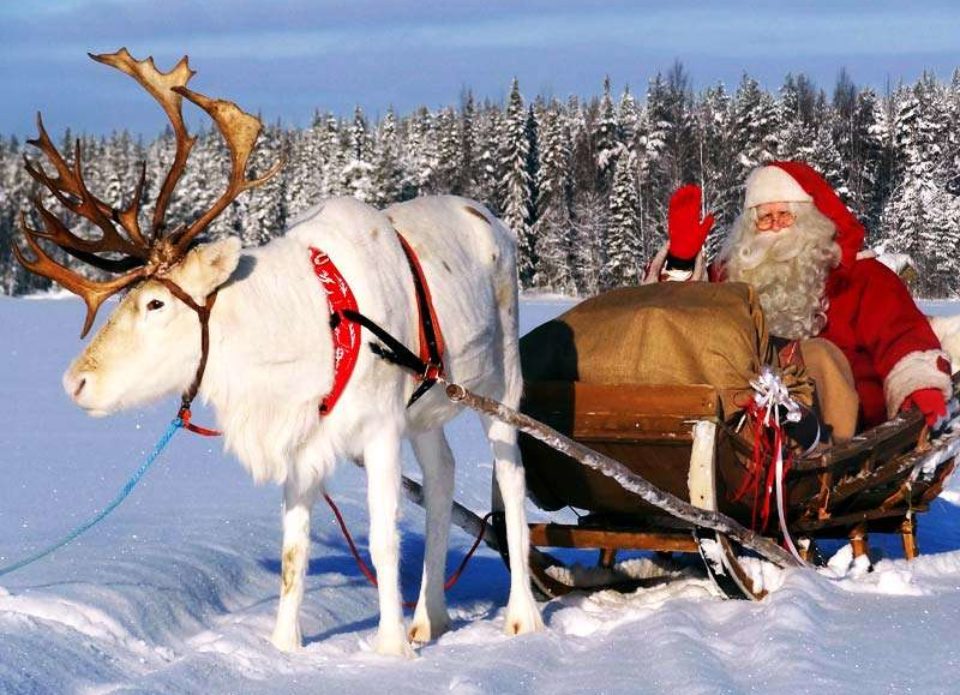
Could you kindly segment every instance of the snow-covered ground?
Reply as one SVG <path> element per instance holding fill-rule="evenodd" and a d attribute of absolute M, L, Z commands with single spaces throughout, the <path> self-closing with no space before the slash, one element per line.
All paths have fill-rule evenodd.
<path fill-rule="evenodd" d="M 960 620 L 960 508 L 960 484 L 954 482 L 920 521 L 921 558 L 906 564 L 895 538 L 873 539 L 883 556 L 872 575 L 837 580 L 804 571 L 787 572 L 781 587 L 761 603 L 721 601 L 703 578 L 691 577 L 629 595 L 606 592 L 543 604 L 547 630 L 540 634 L 508 639 L 501 633 L 509 578 L 497 555 L 483 547 L 449 597 L 454 628 L 409 662 L 375 656 L 368 646 L 377 622 L 377 595 L 357 569 L 327 507 L 318 504 L 313 525 L 314 545 L 303 615 L 306 648 L 294 655 L 280 654 L 267 642 L 279 593 L 279 490 L 255 487 L 235 461 L 221 454 L 219 442 L 181 432 L 129 500 L 104 522 L 74 544 L 19 572 L 0 578 L 0 693 L 19 693 L 436 693 L 957 692 L 960 656 L 953 640 Z M 81 344 L 77 338 L 84 311 L 78 302 L 0 299 L 0 476 L 0 566 L 53 541 L 108 502 L 149 451 L 174 414 L 176 401 L 106 419 L 91 419 L 69 404 L 60 387 L 60 373 Z M 481 431 L 471 417 L 461 417 L 448 428 L 458 461 L 456 498 L 476 510 L 487 510 L 491 465 Z M 362 472 L 344 466 L 330 489 L 364 548 L 366 523 Z M 408 503 L 402 524 L 404 594 L 415 597 L 423 546 L 423 512 Z M 523 301 L 521 319 L 525 330 L 564 310 L 569 300 L 530 297 Z M 472 540 L 456 529 L 449 564 L 457 562 Z M 926 308 L 939 314 L 960 312 L 960 304 L 940 302 Z M 201 409 L 195 416 L 202 424 L 211 420 Z"/>

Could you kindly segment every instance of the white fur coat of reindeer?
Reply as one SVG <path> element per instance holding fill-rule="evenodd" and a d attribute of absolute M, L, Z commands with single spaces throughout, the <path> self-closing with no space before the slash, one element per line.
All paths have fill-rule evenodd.
<path fill-rule="evenodd" d="M 121 211 L 94 197 L 42 133 L 37 143 L 58 172 L 54 179 L 34 165 L 31 172 L 69 208 L 95 222 L 105 235 L 95 243 L 78 237 L 47 213 L 44 233 L 23 227 L 33 259 L 17 248 L 18 259 L 28 268 L 56 280 L 88 301 L 88 326 L 103 299 L 126 285 L 134 286 L 64 376 L 64 386 L 75 402 L 93 415 L 103 415 L 189 389 L 202 356 L 199 315 L 171 290 L 171 283 L 200 306 L 216 291 L 216 300 L 209 317 L 209 356 L 198 394 L 214 407 L 228 449 L 236 454 L 256 480 L 282 483 L 284 504 L 281 592 L 273 644 L 288 651 L 302 644 L 298 617 L 308 559 L 311 508 L 335 464 L 347 458 L 363 463 L 368 476 L 369 545 L 378 580 L 380 619 L 375 648 L 383 654 L 412 655 L 410 643 L 435 639 L 449 624 L 443 587 L 454 478 L 454 460 L 441 426 L 459 411 L 437 387 L 408 409 L 406 403 L 416 384 L 409 374 L 375 356 L 365 345 L 374 338 L 366 333 L 353 375 L 332 413 L 320 417 L 318 406 L 333 384 L 334 345 L 326 296 L 311 265 L 311 247 L 325 251 L 351 287 L 361 312 L 416 351 L 419 329 L 413 276 L 395 232 L 401 232 L 420 260 L 446 344 L 446 378 L 516 408 L 522 387 L 518 356 L 515 238 L 509 230 L 476 202 L 450 196 L 419 199 L 378 211 L 354 199 L 329 199 L 302 215 L 285 235 L 260 248 L 242 252 L 236 238 L 192 247 L 189 242 L 239 193 L 263 181 L 245 179 L 246 160 L 259 132 L 259 122 L 228 102 L 210 100 L 184 87 L 192 73 L 183 61 L 168 73 L 157 72 L 151 61 L 135 61 L 124 51 L 94 58 L 125 71 L 146 87 L 168 112 L 178 137 L 178 156 L 159 196 L 152 235 L 139 232 L 137 202 Z M 176 184 L 191 146 L 180 116 L 181 95 L 210 113 L 229 144 L 234 165 L 226 194 L 194 224 L 163 236 L 164 194 Z M 541 629 L 542 621 L 530 590 L 527 560 L 528 534 L 524 511 L 525 485 L 514 428 L 485 419 L 505 511 L 512 579 L 504 630 L 515 635 Z M 420 594 L 410 630 L 404 630 L 399 584 L 400 446 L 408 438 L 423 472 L 427 514 L 427 544 Z M 118 253 L 133 259 L 122 277 L 96 284 L 58 265 L 37 241 L 45 238 L 98 267 L 116 271 Z M 126 234 L 106 224 L 117 219 Z"/>

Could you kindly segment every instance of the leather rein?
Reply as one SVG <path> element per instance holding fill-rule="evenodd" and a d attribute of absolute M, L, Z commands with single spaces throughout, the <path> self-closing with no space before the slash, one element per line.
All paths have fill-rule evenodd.
<path fill-rule="evenodd" d="M 218 295 L 219 288 L 213 290 L 206 298 L 203 305 L 198 303 L 178 285 L 168 278 L 156 277 L 155 279 L 166 287 L 174 296 L 185 304 L 197 314 L 201 329 L 201 357 L 193 381 L 187 390 L 182 394 L 181 405 L 178 415 L 184 427 L 193 432 L 205 436 L 219 436 L 221 432 L 195 425 L 190 422 L 191 416 L 191 405 L 199 390 L 208 360 L 209 350 L 209 321 L 211 312 Z"/>

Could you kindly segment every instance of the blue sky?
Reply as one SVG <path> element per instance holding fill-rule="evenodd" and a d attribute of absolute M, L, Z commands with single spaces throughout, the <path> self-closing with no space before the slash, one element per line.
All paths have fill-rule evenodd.
<path fill-rule="evenodd" d="M 720 81 L 733 87 L 745 71 L 775 90 L 787 72 L 804 72 L 830 91 L 840 67 L 846 67 L 855 82 L 884 90 L 888 82 L 912 81 L 926 68 L 947 80 L 960 62 L 960 3 L 952 2 L 693 2 L 678 0 L 655 2 L 539 0 L 419 0 L 279 1 L 171 0 L 4 0 L 0 5 L 0 134 L 32 135 L 34 114 L 40 109 L 53 133 L 65 128 L 100 133 L 123 128 L 152 135 L 165 125 L 161 112 L 127 77 L 87 59 L 86 52 L 111 52 L 124 45 L 137 57 L 153 55 L 163 70 L 187 53 L 197 74 L 190 86 L 202 92 L 231 99 L 269 120 L 304 126 L 316 108 L 349 114 L 357 103 L 373 116 L 392 104 L 399 112 L 456 103 L 467 86 L 480 98 L 502 100 L 514 75 L 527 95 L 597 94 L 604 75 L 609 74 L 618 93 L 626 83 L 642 95 L 650 77 L 681 59 L 698 88 Z"/>

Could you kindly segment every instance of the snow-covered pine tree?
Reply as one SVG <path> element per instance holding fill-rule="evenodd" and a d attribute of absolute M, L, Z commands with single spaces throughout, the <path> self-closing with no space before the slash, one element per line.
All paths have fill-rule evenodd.
<path fill-rule="evenodd" d="M 620 99 L 617 110 L 617 129 L 619 141 L 629 149 L 635 149 L 636 139 L 638 135 L 639 122 L 641 117 L 641 112 L 630 90 L 629 85 L 626 85 Z"/>
<path fill-rule="evenodd" d="M 240 198 L 246 198 L 245 214 L 241 220 L 242 228 L 241 237 L 245 246 L 259 246 L 280 235 L 286 227 L 287 213 L 285 206 L 285 193 L 286 177 L 282 168 L 281 171 L 262 185 L 251 190 Z M 254 178 L 265 174 L 275 162 L 285 156 L 285 136 L 279 124 L 265 127 L 261 133 L 257 148 L 250 164 L 249 175 Z"/>
<path fill-rule="evenodd" d="M 846 176 L 834 138 L 836 130 L 834 113 L 827 103 L 825 95 L 822 91 L 818 95 L 814 109 L 812 139 L 809 147 L 802 150 L 803 155 L 802 159 L 811 165 L 825 178 L 844 201 L 848 203 L 849 193 L 846 184 Z"/>
<path fill-rule="evenodd" d="M 788 73 L 779 91 L 779 99 L 775 106 L 777 123 L 775 140 L 776 146 L 776 156 L 781 159 L 804 159 L 808 156 L 816 128 L 815 113 L 817 94 L 813 84 L 803 73 L 796 77 Z"/>
<path fill-rule="evenodd" d="M 332 113 L 327 113 L 318 129 L 317 136 L 317 143 L 321 158 L 318 162 L 320 169 L 320 188 L 318 192 L 320 199 L 344 194 L 341 176 L 345 162 L 345 149 L 342 144 L 341 123 Z"/>
<path fill-rule="evenodd" d="M 603 91 L 599 106 L 599 111 L 594 130 L 594 148 L 596 159 L 596 168 L 598 180 L 598 189 L 605 192 L 609 191 L 612 185 L 616 160 L 620 153 L 621 145 L 617 112 L 612 99 L 610 77 L 606 76 L 603 83 Z"/>
<path fill-rule="evenodd" d="M 606 230 L 608 219 L 608 207 L 606 197 L 596 191 L 581 191 L 575 201 L 573 209 L 573 249 L 574 271 L 578 293 L 582 296 L 596 295 L 602 289 L 602 274 L 606 261 L 605 246 Z"/>
<path fill-rule="evenodd" d="M 478 114 L 476 121 L 476 176 L 475 185 L 476 197 L 486 205 L 496 214 L 500 214 L 503 206 L 500 182 L 503 176 L 502 172 L 503 164 L 499 158 L 500 146 L 500 135 L 503 120 L 500 111 L 491 105 L 486 105 Z"/>
<path fill-rule="evenodd" d="M 230 157 L 229 152 L 222 138 L 215 129 L 199 132 L 197 141 L 191 151 L 190 160 L 178 187 L 181 191 L 180 208 L 187 217 L 182 221 L 189 221 L 194 219 L 212 206 L 227 185 L 230 167 Z M 204 233 L 205 237 L 214 239 L 241 232 L 247 212 L 247 204 L 238 200 L 232 203 L 225 213 L 217 218 Z M 162 183 L 161 181 L 153 181 L 148 199 L 152 205 Z"/>
<path fill-rule="evenodd" d="M 777 129 L 778 125 L 776 104 L 771 96 L 762 90 L 756 80 L 744 74 L 733 100 L 733 128 L 732 132 L 734 149 L 738 152 L 739 180 L 742 185 L 750 171 L 757 166 L 774 159 L 777 151 Z"/>
<path fill-rule="evenodd" d="M 575 95 L 568 99 L 566 112 L 572 146 L 571 155 L 571 176 L 574 188 L 578 194 L 584 194 L 598 190 L 599 184 L 597 173 L 597 157 L 595 147 L 595 138 L 593 134 L 599 104 L 595 101 L 591 106 L 584 106 Z"/>
<path fill-rule="evenodd" d="M 669 71 L 665 80 L 659 73 L 651 82 L 648 90 L 646 116 L 648 126 L 645 147 L 641 155 L 646 162 L 643 202 L 644 234 L 648 251 L 658 248 L 666 238 L 667 206 L 671 193 L 682 185 L 699 180 L 698 162 L 699 150 L 695 136 L 692 93 L 689 78 L 681 63 L 676 62 Z"/>
<path fill-rule="evenodd" d="M 310 126 L 302 130 L 298 129 L 288 132 L 289 157 L 285 165 L 285 205 L 289 215 L 293 217 L 320 201 L 320 191 L 322 187 L 322 137 L 324 126 L 324 117 L 317 111 Z"/>
<path fill-rule="evenodd" d="M 696 131 L 703 210 L 704 215 L 711 212 L 715 215 L 715 224 L 705 243 L 705 255 L 711 260 L 716 254 L 729 227 L 739 213 L 741 182 L 737 178 L 739 170 L 731 132 L 731 100 L 721 83 L 706 90 L 696 110 Z"/>
<path fill-rule="evenodd" d="M 461 195 L 468 197 L 476 197 L 478 188 L 477 154 L 476 120 L 477 116 L 475 100 L 472 91 L 468 90 L 462 99 L 459 129 L 460 136 L 457 181 L 452 190 Z"/>
<path fill-rule="evenodd" d="M 400 165 L 399 147 L 396 118 L 391 106 L 378 126 L 375 143 L 374 163 L 372 178 L 374 198 L 373 202 L 380 208 L 402 199 L 403 172 Z"/>
<path fill-rule="evenodd" d="M 451 106 L 440 110 L 435 121 L 435 126 L 437 142 L 437 162 L 434 186 L 434 193 L 460 193 L 458 188 L 459 182 L 461 143 L 460 124 L 456 113 Z"/>
<path fill-rule="evenodd" d="M 572 252 L 572 219 L 570 206 L 573 193 L 570 172 L 570 136 L 562 106 L 555 100 L 538 112 L 540 140 L 540 164 L 537 174 L 537 217 L 533 232 L 538 244 L 537 266 L 535 275 L 541 288 L 567 294 L 574 294 L 576 290 Z"/>
<path fill-rule="evenodd" d="M 403 199 L 435 192 L 438 161 L 437 146 L 433 115 L 426 107 L 420 107 L 407 121 L 401 148 L 401 166 L 405 173 Z"/>
<path fill-rule="evenodd" d="M 609 200 L 609 216 L 605 239 L 606 259 L 601 277 L 605 287 L 613 287 L 637 284 L 641 278 L 643 258 L 639 248 L 639 218 L 638 209 L 639 203 L 635 178 L 635 165 L 633 151 L 625 150 L 618 158 L 615 167 L 613 186 Z"/>
<path fill-rule="evenodd" d="M 881 155 L 881 143 L 878 137 L 879 105 L 876 95 L 871 89 L 857 90 L 844 69 L 838 79 L 833 101 L 833 117 L 834 137 L 845 190 L 849 193 L 846 201 L 854 213 L 863 220 L 869 230 L 873 230 L 878 222 L 879 212 L 877 201 L 882 192 L 878 190 Z"/>
<path fill-rule="evenodd" d="M 371 158 L 371 145 L 367 122 L 362 110 L 359 104 L 355 109 L 353 120 L 349 133 L 349 146 L 341 174 L 342 187 L 345 193 L 364 202 L 373 202 L 376 197 L 373 180 L 373 172 L 374 168 Z"/>
<path fill-rule="evenodd" d="M 888 251 L 907 253 L 914 259 L 920 272 L 920 291 L 929 296 L 943 296 L 955 287 L 957 272 L 956 250 L 960 234 L 954 225 L 952 200 L 947 188 L 949 177 L 944 170 L 944 131 L 946 127 L 946 100 L 943 92 L 932 75 L 925 74 L 912 89 L 898 89 L 894 96 L 896 114 L 894 122 L 897 167 L 900 173 L 898 184 L 888 200 L 883 215 L 885 226 L 884 248 Z"/>
<path fill-rule="evenodd" d="M 536 249 L 530 225 L 532 196 L 532 182 L 529 167 L 530 140 L 527 124 L 527 113 L 519 88 L 518 80 L 514 77 L 503 124 L 500 155 L 505 169 L 501 181 L 503 206 L 502 219 L 518 236 L 518 270 L 521 284 L 524 288 L 533 286 L 536 267 Z"/>

